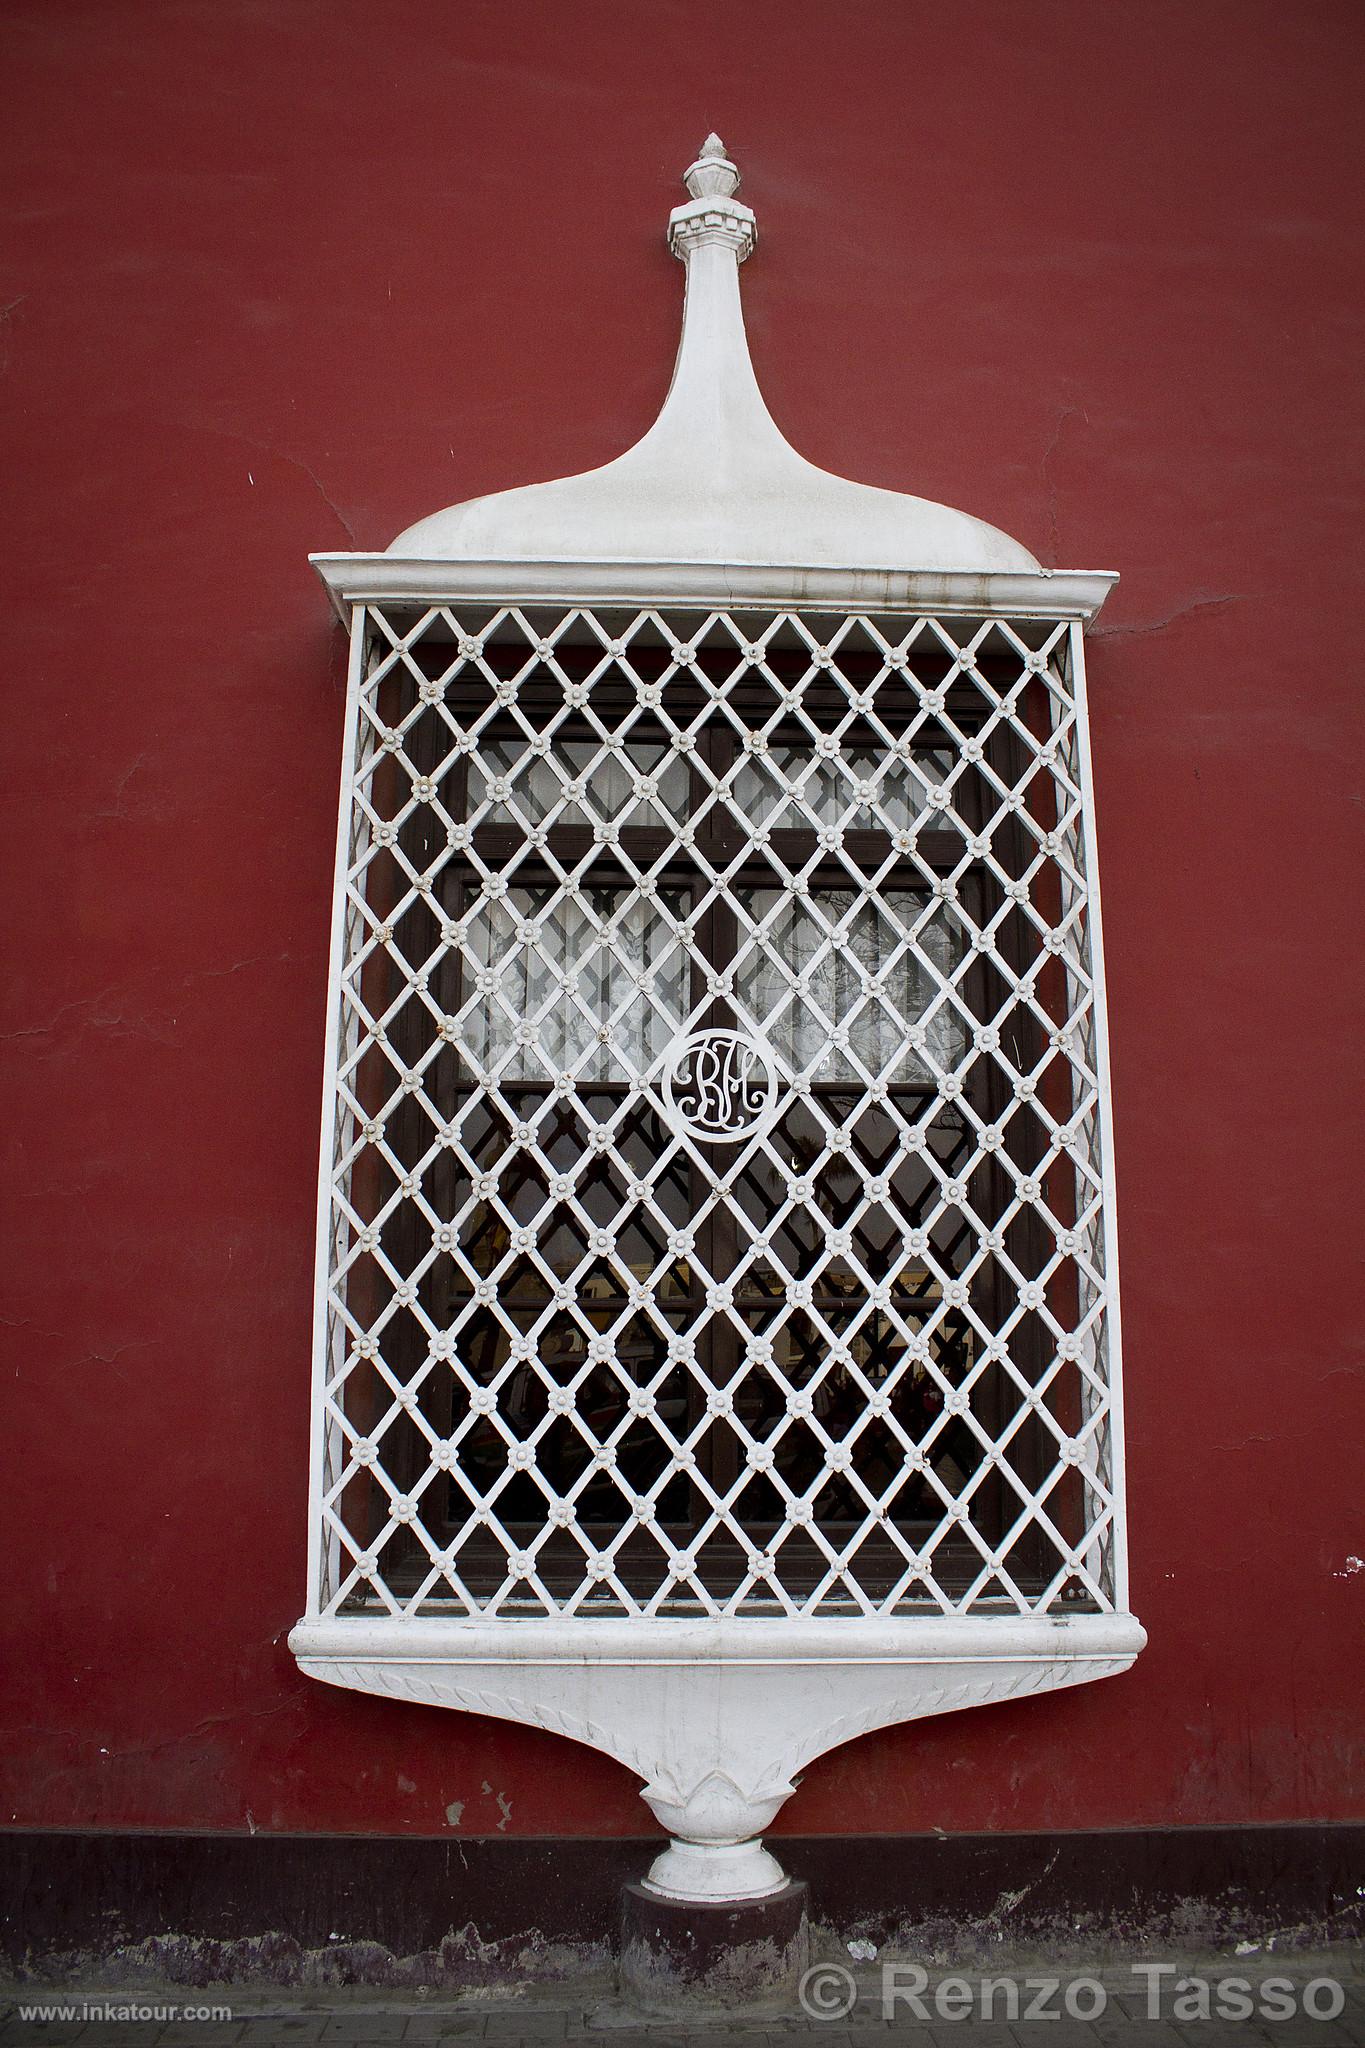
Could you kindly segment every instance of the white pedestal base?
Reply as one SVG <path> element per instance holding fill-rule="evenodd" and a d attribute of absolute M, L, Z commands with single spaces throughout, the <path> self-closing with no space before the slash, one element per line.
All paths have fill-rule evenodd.
<path fill-rule="evenodd" d="M 304 1672 L 327 1682 L 415 1702 L 463 1709 L 548 1729 L 598 1748 L 623 1763 L 643 1781 L 642 1795 L 672 1840 L 651 1871 L 650 1886 L 663 1897 L 709 1901 L 761 1897 L 783 1885 L 785 1875 L 759 1840 L 792 1790 L 797 1772 L 825 1751 L 876 1727 L 1081 1683 L 1125 1671 L 1146 1641 L 1144 1630 L 1130 1613 L 1061 1616 L 901 1617 L 873 1621 L 509 1620 L 481 1621 L 344 1618 L 301 1622 L 289 1639 Z"/>
<path fill-rule="evenodd" d="M 781 1866 L 757 1838 L 735 1843 L 698 1843 L 674 1839 L 653 1864 L 644 1883 L 648 1890 L 666 1898 L 695 1901 L 733 1901 L 763 1898 L 783 1889 L 789 1880 Z"/>

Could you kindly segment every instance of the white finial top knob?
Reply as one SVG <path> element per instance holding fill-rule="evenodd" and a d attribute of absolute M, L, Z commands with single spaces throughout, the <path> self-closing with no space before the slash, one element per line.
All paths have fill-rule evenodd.
<path fill-rule="evenodd" d="M 737 167 L 727 155 L 723 142 L 713 131 L 704 142 L 697 158 L 684 174 L 684 183 L 692 199 L 715 197 L 730 198 L 738 188 L 741 179 Z"/>
<path fill-rule="evenodd" d="M 740 183 L 739 169 L 726 154 L 724 144 L 714 132 L 708 136 L 698 156 L 684 174 L 684 183 L 690 196 L 688 202 L 672 211 L 669 226 L 669 242 L 674 254 L 686 262 L 697 248 L 721 243 L 730 248 L 739 262 L 744 261 L 754 246 L 756 234 L 753 212 L 733 197 Z"/>

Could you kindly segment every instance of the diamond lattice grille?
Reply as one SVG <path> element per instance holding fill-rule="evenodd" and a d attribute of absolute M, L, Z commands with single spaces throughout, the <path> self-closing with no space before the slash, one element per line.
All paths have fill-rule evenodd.
<path fill-rule="evenodd" d="M 1096 1018 L 1072 626 L 860 616 L 370 607 L 358 611 L 327 1236 L 328 1277 L 320 1520 L 324 1607 L 329 1611 L 825 1613 L 1111 1606 L 1112 1498 Z M 780 1074 L 776 1112 L 746 1137 L 713 1143 L 673 1116 L 657 1077 L 680 1037 L 714 1027 L 761 1044 Z"/>

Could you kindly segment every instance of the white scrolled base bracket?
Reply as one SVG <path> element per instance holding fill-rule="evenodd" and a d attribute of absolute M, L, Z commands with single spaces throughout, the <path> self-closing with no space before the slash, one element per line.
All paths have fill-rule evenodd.
<path fill-rule="evenodd" d="M 788 1880 L 761 1840 L 804 1766 L 829 1749 L 876 1728 L 1117 1675 L 1129 1667 L 1147 1639 L 1134 1615 L 904 1617 L 873 1621 L 512 1619 L 498 1620 L 332 1618 L 300 1622 L 289 1641 L 304 1673 L 319 1680 L 378 1695 L 479 1713 L 553 1731 L 604 1751 L 643 1779 L 643 1797 L 672 1840 L 653 1865 L 645 1885 L 664 1898 L 714 1904 L 776 1895 Z"/>

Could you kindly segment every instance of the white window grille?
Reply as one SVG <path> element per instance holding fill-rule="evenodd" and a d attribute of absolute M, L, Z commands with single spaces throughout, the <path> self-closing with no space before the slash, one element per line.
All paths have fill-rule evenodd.
<path fill-rule="evenodd" d="M 336 1681 L 541 1721 L 633 1760 L 675 1841 L 653 1879 L 682 1895 L 746 1895 L 781 1880 L 755 1841 L 801 1761 L 861 1726 L 1123 1669 L 1143 1640 L 1125 1605 L 1112 1192 L 1081 629 L 1112 578 L 1045 576 L 1018 545 L 958 514 L 822 476 L 781 442 L 752 383 L 734 286 L 754 231 L 715 142 L 692 169 L 673 240 L 690 265 L 687 327 L 669 406 L 640 449 L 584 479 L 507 494 L 503 544 L 489 546 L 487 502 L 423 523 L 384 557 L 333 557 L 322 566 L 353 627 L 322 1204 L 311 1601 L 294 1643 L 307 1668 Z M 597 542 L 573 563 L 538 545 L 537 524 Z M 748 501 L 724 502 L 725 448 L 752 468 Z M 766 530 L 775 473 L 786 499 L 782 538 Z M 842 1673 L 850 1701 L 830 1718 L 830 1678 Z"/>
<path fill-rule="evenodd" d="M 741 1615 L 1114 1606 L 1103 1189 L 1073 627 L 858 615 L 370 608 L 360 625 L 363 679 L 356 697 L 333 1165 L 322 1513 L 325 1611 Z M 720 1029 L 777 1069 L 774 1113 L 735 1139 L 687 1127 L 658 1073 L 676 1041 Z"/>

